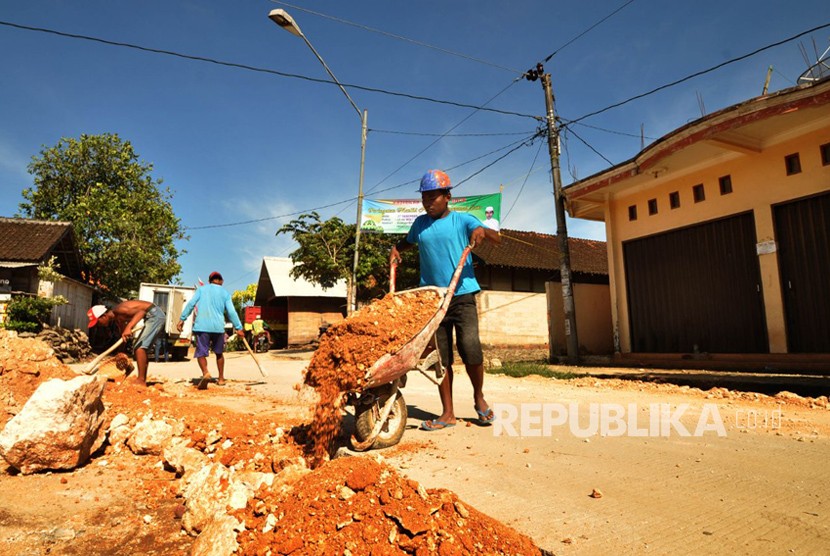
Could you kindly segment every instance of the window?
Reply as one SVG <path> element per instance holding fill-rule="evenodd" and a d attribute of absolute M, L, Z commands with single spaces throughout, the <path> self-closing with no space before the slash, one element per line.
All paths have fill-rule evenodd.
<path fill-rule="evenodd" d="M 801 172 L 800 158 L 798 153 L 794 153 L 789 155 L 785 157 L 785 161 L 786 173 L 788 176 L 797 174 Z"/>
<path fill-rule="evenodd" d="M 701 202 L 705 200 L 705 192 L 703 184 L 698 184 L 693 187 L 693 198 L 695 203 Z"/>
<path fill-rule="evenodd" d="M 654 215 L 658 213 L 657 200 L 655 199 L 652 199 L 648 200 L 648 209 L 649 215 Z"/>
<path fill-rule="evenodd" d="M 820 148 L 822 164 L 826 166 L 830 164 L 830 143 L 826 143 L 828 144 L 821 145 Z"/>
<path fill-rule="evenodd" d="M 726 195 L 732 193 L 733 189 L 732 188 L 731 175 L 727 175 L 719 178 L 719 182 L 720 192 L 721 195 Z"/>
<path fill-rule="evenodd" d="M 628 207 L 628 213 L 629 221 L 633 221 L 637 220 L 637 209 L 636 205 L 633 205 Z"/>
<path fill-rule="evenodd" d="M 679 192 L 672 192 L 669 194 L 670 208 L 672 209 L 676 209 L 680 207 L 680 199 Z"/>

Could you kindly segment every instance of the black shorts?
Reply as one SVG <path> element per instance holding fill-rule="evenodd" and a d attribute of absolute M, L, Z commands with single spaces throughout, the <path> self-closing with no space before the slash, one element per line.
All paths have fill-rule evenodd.
<path fill-rule="evenodd" d="M 446 314 L 436 333 L 442 363 L 445 368 L 453 363 L 453 352 L 451 348 L 453 339 L 453 330 L 455 330 L 456 338 L 456 346 L 464 364 L 469 365 L 479 365 L 483 363 L 483 355 L 479 335 L 478 318 L 475 294 L 470 293 L 454 297 L 451 301 Z"/>

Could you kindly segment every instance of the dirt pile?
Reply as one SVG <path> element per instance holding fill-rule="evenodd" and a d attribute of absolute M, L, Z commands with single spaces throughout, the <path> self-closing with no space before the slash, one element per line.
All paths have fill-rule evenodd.
<path fill-rule="evenodd" d="M 260 489 L 246 509 L 235 514 L 247 528 L 237 536 L 240 547 L 237 553 L 242 555 L 331 554 L 384 554 L 449 555 L 474 554 L 537 555 L 541 552 L 529 538 L 462 503 L 454 493 L 441 489 L 426 489 L 417 482 L 403 477 L 390 467 L 362 457 L 346 457 L 327 462 L 312 473 L 301 478 L 289 490 L 275 493 L 266 488 Z"/>
<path fill-rule="evenodd" d="M 310 463 L 314 466 L 325 460 L 340 429 L 343 393 L 360 390 L 365 382 L 365 374 L 382 355 L 396 352 L 423 329 L 426 324 L 439 308 L 441 297 L 435 290 L 415 290 L 387 296 L 359 310 L 345 320 L 330 327 L 323 336 L 306 372 L 304 382 L 317 390 L 319 399 L 307 437 Z"/>

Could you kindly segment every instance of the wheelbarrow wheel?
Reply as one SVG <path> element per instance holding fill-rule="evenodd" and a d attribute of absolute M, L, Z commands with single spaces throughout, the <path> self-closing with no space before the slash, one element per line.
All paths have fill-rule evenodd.
<path fill-rule="evenodd" d="M 374 442 L 371 448 L 386 448 L 396 445 L 402 437 L 406 427 L 408 414 L 405 401 L 400 391 L 398 391 L 387 421 L 384 425 Z M 365 441 L 371 434 L 376 423 L 379 418 L 381 410 L 388 399 L 388 395 L 377 398 L 372 404 L 361 404 L 356 407 L 355 426 L 355 438 L 361 442 Z"/>

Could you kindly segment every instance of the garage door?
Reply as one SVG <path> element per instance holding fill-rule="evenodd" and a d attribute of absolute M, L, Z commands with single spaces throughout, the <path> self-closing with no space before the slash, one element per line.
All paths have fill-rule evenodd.
<path fill-rule="evenodd" d="M 830 192 L 819 196 L 803 199 L 774 207 L 775 230 L 778 247 L 778 258 L 783 294 L 787 332 L 788 351 L 792 353 L 830 353 Z"/>
<path fill-rule="evenodd" d="M 751 212 L 627 242 L 623 245 L 633 353 L 767 353 L 769 349 L 762 300 L 754 221 Z"/>

